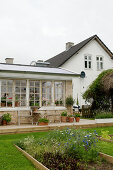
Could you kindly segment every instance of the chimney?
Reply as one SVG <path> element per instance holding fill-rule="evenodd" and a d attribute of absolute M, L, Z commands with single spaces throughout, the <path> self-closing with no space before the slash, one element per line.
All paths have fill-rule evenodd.
<path fill-rule="evenodd" d="M 67 42 L 66 45 L 66 50 L 69 50 L 73 45 L 74 47 L 74 43 L 72 42 Z"/>
<path fill-rule="evenodd" d="M 14 58 L 6 58 L 5 60 L 7 64 L 13 64 L 13 62 Z"/>

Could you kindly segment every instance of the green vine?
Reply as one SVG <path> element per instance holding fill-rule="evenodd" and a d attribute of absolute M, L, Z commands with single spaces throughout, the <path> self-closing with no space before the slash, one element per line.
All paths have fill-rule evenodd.
<path fill-rule="evenodd" d="M 108 106 L 109 100 L 109 99 L 105 91 L 104 90 L 102 82 L 102 78 L 107 75 L 108 75 L 113 72 L 113 70 L 111 69 L 103 71 L 100 75 L 99 73 L 99 75 L 93 82 L 85 92 L 83 95 L 83 98 L 88 101 L 90 98 L 94 98 L 93 99 L 94 102 L 93 102 L 96 108 L 97 109 L 101 107 L 104 107 L 102 106 L 107 104 Z"/>

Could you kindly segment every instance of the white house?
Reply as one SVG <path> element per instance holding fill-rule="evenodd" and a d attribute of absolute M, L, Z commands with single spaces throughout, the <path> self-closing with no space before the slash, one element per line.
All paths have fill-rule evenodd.
<path fill-rule="evenodd" d="M 0 117 L 5 113 L 10 113 L 12 116 L 12 123 L 17 124 L 18 122 L 18 112 L 21 112 L 23 114 L 24 111 L 29 113 L 31 108 L 31 106 L 35 106 L 39 107 L 38 113 L 42 114 L 42 115 L 47 117 L 50 121 L 50 122 L 54 122 L 57 118 L 58 121 L 58 115 L 59 117 L 59 122 L 60 120 L 60 115 L 65 109 L 66 111 L 65 102 L 65 98 L 70 95 L 72 95 L 72 78 L 80 75 L 64 69 L 58 68 L 48 68 L 46 64 L 42 63 L 42 66 L 38 65 L 41 63 L 36 63 L 36 66 L 27 65 L 23 65 L 13 64 L 13 59 L 11 58 L 7 58 L 5 63 L 0 63 Z M 27 117 L 23 119 L 25 120 L 21 120 L 21 123 L 30 123 L 31 121 Z"/>
<path fill-rule="evenodd" d="M 50 62 L 50 67 L 54 67 L 59 68 L 57 67 L 64 68 L 69 71 L 69 70 L 79 74 L 81 74 L 81 72 L 85 72 L 85 76 L 84 78 L 78 77 L 74 77 L 73 80 L 73 96 L 76 101 L 78 95 L 79 104 L 80 106 L 86 104 L 85 100 L 83 100 L 82 95 L 88 87 L 99 74 L 104 70 L 108 69 L 113 68 L 113 54 L 107 47 L 100 39 L 97 35 L 95 35 L 83 41 L 78 44 L 74 45 L 74 43 L 70 42 L 66 43 L 66 50 L 59 54 L 54 57 L 53 57 L 46 61 L 49 62 Z"/>

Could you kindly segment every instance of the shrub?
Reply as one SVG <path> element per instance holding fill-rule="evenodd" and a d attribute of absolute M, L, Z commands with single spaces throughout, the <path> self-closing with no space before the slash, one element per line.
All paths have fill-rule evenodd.
<path fill-rule="evenodd" d="M 41 118 L 37 121 L 40 122 L 48 123 L 49 121 L 49 120 L 45 118 Z"/>
<path fill-rule="evenodd" d="M 102 131 L 104 130 L 101 131 L 102 135 L 101 134 L 102 138 L 110 140 L 112 138 L 108 135 L 109 131 Z"/>
<path fill-rule="evenodd" d="M 106 111 L 101 112 L 103 111 L 99 112 L 99 111 L 94 113 L 96 114 L 95 118 L 98 119 L 112 118 L 113 118 L 113 116 L 112 112 L 104 112 Z"/>
<path fill-rule="evenodd" d="M 2 115 L 2 120 L 6 120 L 6 122 L 10 122 L 11 120 L 11 115 L 9 113 L 5 113 L 7 114 Z"/>
<path fill-rule="evenodd" d="M 67 112 L 65 111 L 61 113 L 61 116 L 67 116 Z"/>
<path fill-rule="evenodd" d="M 73 106 L 74 102 L 73 98 L 74 97 L 70 96 L 66 98 L 66 105 L 69 106 Z"/>

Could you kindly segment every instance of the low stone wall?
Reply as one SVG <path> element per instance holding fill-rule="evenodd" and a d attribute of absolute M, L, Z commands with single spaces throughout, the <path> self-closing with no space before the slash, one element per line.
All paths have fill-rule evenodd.
<path fill-rule="evenodd" d="M 2 115 L 8 113 L 11 115 L 11 122 L 8 124 L 17 124 L 18 120 L 17 113 L 17 111 L 0 111 L 0 125 L 2 122 Z"/>
<path fill-rule="evenodd" d="M 38 111 L 40 115 L 40 117 L 47 117 L 45 118 L 49 119 L 50 124 L 51 123 L 54 123 L 61 122 L 61 113 L 66 110 L 40 110 Z"/>
<path fill-rule="evenodd" d="M 38 122 L 38 118 L 45 117 L 50 120 L 48 121 L 51 123 L 56 123 L 61 121 L 61 113 L 66 110 L 38 110 L 37 113 L 38 116 L 36 117 L 38 117 L 36 121 L 35 119 L 34 122 Z M 26 115 L 30 115 L 30 111 L 26 110 L 28 111 L 24 110 L 21 110 L 20 113 L 20 124 L 32 124 L 33 117 L 32 116 L 28 116 Z M 18 123 L 18 118 L 19 120 L 18 115 L 18 111 L 0 111 L 0 124 L 1 126 L 1 121 L 2 115 L 7 113 L 11 114 L 11 122 L 8 124 L 13 124 L 17 125 Z"/>

